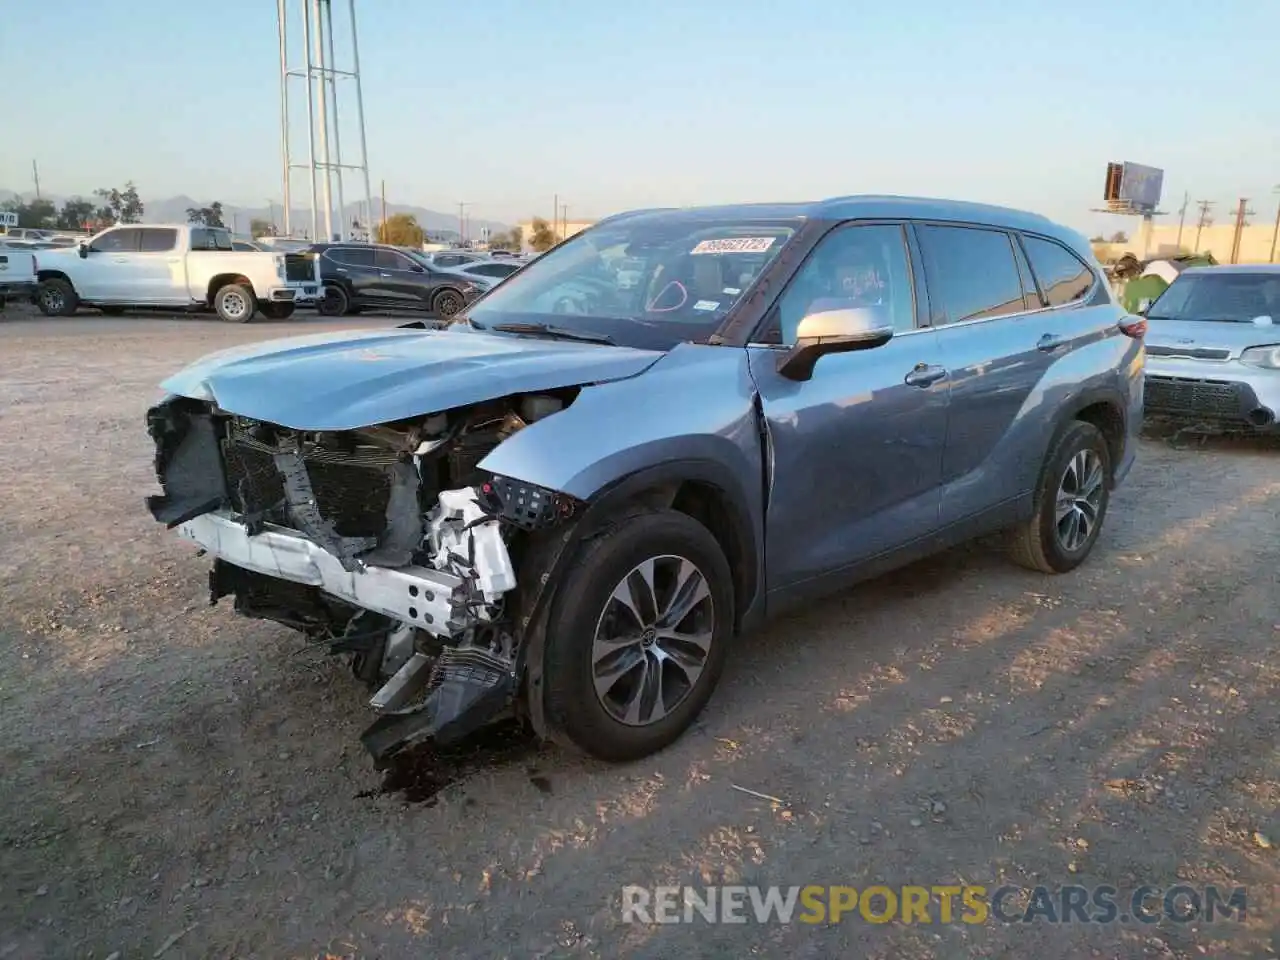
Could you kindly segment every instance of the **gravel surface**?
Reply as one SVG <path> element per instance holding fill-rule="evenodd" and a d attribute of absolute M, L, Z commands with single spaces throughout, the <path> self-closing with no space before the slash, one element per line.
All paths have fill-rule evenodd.
<path fill-rule="evenodd" d="M 42 319 L 9 310 L 0 327 L 0 958 L 111 957 L 876 957 L 1275 957 L 1280 949 L 1280 668 L 1273 652 L 1280 633 L 1280 447 L 1222 440 L 1182 449 L 1148 438 L 1129 482 L 1118 491 L 1094 558 L 1074 574 L 1048 579 L 1011 566 L 992 542 L 954 550 L 838 596 L 744 638 L 699 725 L 664 754 L 627 767 L 584 762 L 499 729 L 471 751 L 421 755 L 383 780 L 356 739 L 370 717 L 346 666 L 301 646 L 296 634 L 207 606 L 206 563 L 151 520 L 141 500 L 156 488 L 143 416 L 163 376 L 205 352 L 239 343 L 340 326 L 310 321 L 232 327 L 203 319 Z M 837 925 L 639 925 L 619 921 L 622 884 L 731 883 L 1066 885 L 1247 885 L 1247 920 L 1156 924 L 870 924 L 855 916 Z M 734 784 L 785 801 L 780 805 L 734 789 Z M 397 322 L 368 317 L 346 327 Z"/>

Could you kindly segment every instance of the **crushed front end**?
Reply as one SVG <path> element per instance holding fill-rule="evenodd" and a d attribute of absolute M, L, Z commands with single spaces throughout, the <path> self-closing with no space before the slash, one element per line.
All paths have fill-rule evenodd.
<path fill-rule="evenodd" d="M 482 472 L 478 463 L 507 436 L 572 401 L 570 392 L 503 399 L 406 421 L 338 432 L 302 431 L 234 415 L 208 402 L 173 396 L 148 411 L 148 429 L 156 445 L 156 471 L 164 492 L 146 501 L 153 516 L 211 555 L 210 602 L 232 596 L 237 613 L 283 624 L 351 659 L 354 674 L 376 689 L 370 704 L 380 715 L 362 738 L 377 763 L 423 738 L 454 741 L 516 707 L 522 635 L 515 613 L 521 594 L 517 566 L 528 539 L 565 521 L 579 506 L 567 496 Z"/>

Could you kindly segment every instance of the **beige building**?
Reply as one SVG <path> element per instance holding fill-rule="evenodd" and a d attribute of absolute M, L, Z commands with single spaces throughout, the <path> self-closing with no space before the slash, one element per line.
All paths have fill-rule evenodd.
<path fill-rule="evenodd" d="M 1209 253 L 1221 264 L 1231 263 L 1236 228 L 1233 215 L 1230 221 L 1199 228 L 1193 222 L 1182 225 L 1180 245 L 1178 223 L 1152 224 L 1145 239 L 1141 228 L 1124 243 L 1093 243 L 1093 250 L 1102 262 L 1113 261 L 1130 252 L 1141 260 L 1179 253 Z M 1254 217 L 1252 225 L 1243 228 L 1236 263 L 1268 263 L 1280 259 L 1280 249 L 1275 248 L 1276 226 L 1274 222 L 1265 223 Z"/>
<path fill-rule="evenodd" d="M 562 221 L 555 223 L 548 220 L 548 225 L 552 227 L 558 241 L 571 237 L 593 225 L 595 221 Z M 522 242 L 525 250 L 530 250 L 529 243 L 532 233 L 532 219 L 524 221 L 520 221 L 517 225 L 522 233 Z"/>

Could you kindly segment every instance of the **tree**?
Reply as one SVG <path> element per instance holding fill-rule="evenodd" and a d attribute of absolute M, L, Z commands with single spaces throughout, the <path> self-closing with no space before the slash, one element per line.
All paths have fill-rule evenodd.
<path fill-rule="evenodd" d="M 1110 237 L 1110 242 L 1115 243 L 1124 243 L 1128 242 L 1128 235 L 1123 231 L 1117 231 Z"/>
<path fill-rule="evenodd" d="M 531 222 L 531 235 L 528 243 L 534 251 L 541 252 L 548 250 L 556 244 L 556 238 L 548 222 L 544 218 L 536 217 Z"/>
<path fill-rule="evenodd" d="M 405 213 L 391 215 L 376 230 L 377 242 L 400 246 L 420 248 L 424 240 L 424 232 L 413 215 Z"/>
<path fill-rule="evenodd" d="M 1090 237 L 1090 243 L 1105 243 L 1106 241 L 1104 236 L 1100 234 Z"/>
<path fill-rule="evenodd" d="M 65 201 L 61 210 L 58 214 L 56 223 L 57 229 L 68 230 L 81 230 L 86 229 L 95 212 L 93 202 L 79 197 Z"/>
<path fill-rule="evenodd" d="M 517 225 L 511 228 L 508 235 L 510 240 L 512 250 L 519 252 L 523 247 L 523 228 Z"/>
<path fill-rule="evenodd" d="M 207 207 L 187 208 L 188 223 L 201 224 L 208 227 L 225 227 L 222 217 L 223 209 L 220 201 L 215 201 Z"/>
<path fill-rule="evenodd" d="M 276 231 L 274 224 L 267 220 L 260 218 L 252 218 L 250 222 L 250 235 L 255 238 L 267 236 L 267 237 L 276 236 Z"/>
<path fill-rule="evenodd" d="M 22 202 L 20 198 L 15 197 L 3 203 L 3 209 L 18 215 L 18 226 L 30 228 L 52 228 L 56 221 L 56 207 L 50 200 L 43 198 L 36 198 L 27 203 Z"/>
<path fill-rule="evenodd" d="M 103 188 L 95 191 L 95 195 L 101 199 L 104 205 L 98 211 L 99 218 L 113 222 L 126 223 L 139 223 L 144 213 L 144 204 L 140 199 L 134 181 L 128 181 L 123 192 L 117 188 Z"/>

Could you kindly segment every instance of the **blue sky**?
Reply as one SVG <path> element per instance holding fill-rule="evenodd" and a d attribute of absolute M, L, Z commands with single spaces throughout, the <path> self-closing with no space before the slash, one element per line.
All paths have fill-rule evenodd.
<path fill-rule="evenodd" d="M 1172 0 L 1136 5 L 1107 0 L 917 0 L 899 3 L 864 0 L 648 0 L 642 3 L 602 0 L 357 0 L 371 169 L 375 184 L 385 177 L 389 200 L 449 211 L 470 200 L 472 216 L 505 220 L 550 213 L 554 193 L 568 201 L 570 218 L 593 217 L 629 207 L 888 192 L 985 200 L 1035 209 L 1086 230 L 1132 228 L 1133 223 L 1095 216 L 1107 161 L 1127 159 L 1166 168 L 1164 208 L 1176 211 L 1184 193 L 1217 201 L 1219 219 L 1244 195 L 1265 222 L 1274 214 L 1280 170 L 1280 63 L 1269 49 L 1280 35 L 1280 4 L 1270 0 Z M 6 93 L 0 96 L 0 188 L 30 191 L 30 158 L 38 158 L 45 192 L 68 194 L 135 179 L 145 199 L 179 194 L 255 206 L 280 197 L 278 59 L 273 0 L 4 0 L 0 52 Z M 338 27 L 345 21 L 346 0 L 334 0 Z M 343 113 L 354 118 L 354 99 L 347 95 Z"/>

